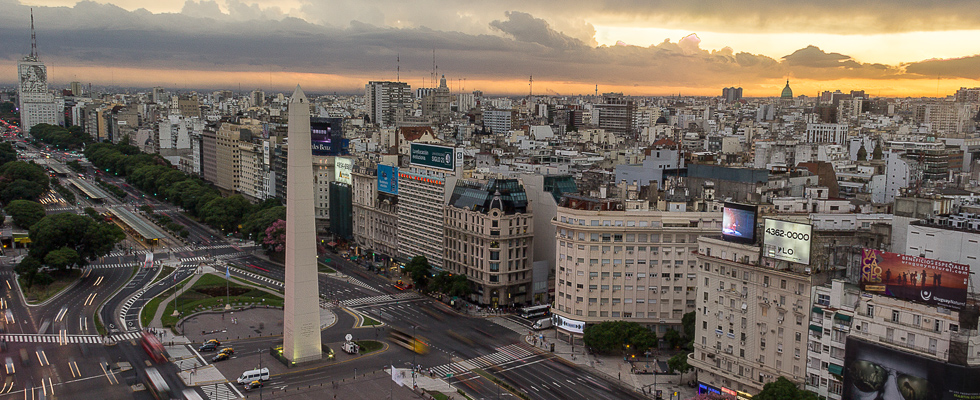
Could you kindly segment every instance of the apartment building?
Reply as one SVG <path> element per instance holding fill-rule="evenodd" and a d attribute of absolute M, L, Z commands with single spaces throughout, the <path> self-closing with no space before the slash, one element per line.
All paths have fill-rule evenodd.
<path fill-rule="evenodd" d="M 662 334 L 669 328 L 679 328 L 684 313 L 695 310 L 697 289 L 696 272 L 698 238 L 703 235 L 715 235 L 720 232 L 722 215 L 718 212 L 663 211 L 657 204 L 637 195 L 637 188 L 631 185 L 631 192 L 621 199 L 604 199 L 570 195 L 565 195 L 559 204 L 555 221 L 557 253 L 554 313 L 565 318 L 590 324 L 614 320 L 625 320 L 640 323 Z"/>
<path fill-rule="evenodd" d="M 842 398 L 846 339 L 851 330 L 855 313 L 855 307 L 859 304 L 860 290 L 856 285 L 848 284 L 842 280 L 834 280 L 828 284 L 815 286 L 813 294 L 814 302 L 810 310 L 810 322 L 808 326 L 806 372 L 805 389 L 830 400 L 838 400 Z"/>
<path fill-rule="evenodd" d="M 493 307 L 526 305 L 532 301 L 534 218 L 523 184 L 518 179 L 490 179 L 486 181 L 457 180 L 445 212 L 445 246 L 444 269 L 453 273 L 466 275 L 473 287 L 471 301 Z"/>
<path fill-rule="evenodd" d="M 757 394 L 764 386 L 782 376 L 802 386 L 806 372 L 806 353 L 811 303 L 811 275 L 803 268 L 762 258 L 759 245 L 735 243 L 716 237 L 702 237 L 698 240 L 696 277 L 697 299 L 697 315 L 694 351 L 688 362 L 696 369 L 699 383 L 706 391 L 732 391 Z"/>
<path fill-rule="evenodd" d="M 381 259 L 396 255 L 398 250 L 398 237 L 397 233 L 398 221 L 397 211 L 398 203 L 398 195 L 379 189 L 378 166 L 355 165 L 352 173 L 353 181 L 353 230 L 355 241 L 364 248 L 371 250 Z M 392 166 L 380 166 L 386 173 L 382 180 L 398 179 L 391 176 Z"/>

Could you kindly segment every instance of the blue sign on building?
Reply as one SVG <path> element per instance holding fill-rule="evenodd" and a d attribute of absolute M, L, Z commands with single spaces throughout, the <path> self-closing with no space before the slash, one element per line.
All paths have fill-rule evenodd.
<path fill-rule="evenodd" d="M 378 191 L 394 195 L 398 195 L 398 169 L 399 168 L 387 165 L 379 164 L 377 169 L 378 175 L 378 185 L 377 187 Z"/>

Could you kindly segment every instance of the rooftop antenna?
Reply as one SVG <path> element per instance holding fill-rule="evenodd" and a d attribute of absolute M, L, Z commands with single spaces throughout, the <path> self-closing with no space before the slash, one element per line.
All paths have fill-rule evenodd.
<path fill-rule="evenodd" d="M 397 54 L 396 57 L 396 81 L 399 82 L 400 82 L 400 54 Z"/>
<path fill-rule="evenodd" d="M 38 56 L 36 43 L 36 39 L 33 14 L 33 9 L 32 7 L 30 12 L 31 18 L 31 52 L 30 56 L 35 62 Z"/>
<path fill-rule="evenodd" d="M 529 76 L 529 97 L 533 97 L 533 75 L 531 76 Z"/>
<path fill-rule="evenodd" d="M 598 97 L 598 86 L 596 83 L 595 88 L 595 96 Z"/>
<path fill-rule="evenodd" d="M 431 76 L 430 80 L 430 84 L 434 86 L 436 81 L 437 76 L 436 75 L 436 68 L 435 53 L 435 49 L 433 49 L 432 68 Z"/>

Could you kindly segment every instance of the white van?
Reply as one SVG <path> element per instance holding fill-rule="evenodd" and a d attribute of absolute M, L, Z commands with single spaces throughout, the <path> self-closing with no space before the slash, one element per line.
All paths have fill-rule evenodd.
<path fill-rule="evenodd" d="M 258 380 L 266 381 L 270 379 L 270 374 L 268 368 L 264 368 L 260 369 L 256 369 L 250 370 L 243 372 L 241 376 L 236 380 L 240 384 L 246 384 L 253 381 Z"/>
<path fill-rule="evenodd" d="M 546 318 L 544 319 L 540 319 L 533 323 L 532 328 L 532 329 L 537 330 L 546 329 L 552 327 L 553 325 L 551 318 Z"/>

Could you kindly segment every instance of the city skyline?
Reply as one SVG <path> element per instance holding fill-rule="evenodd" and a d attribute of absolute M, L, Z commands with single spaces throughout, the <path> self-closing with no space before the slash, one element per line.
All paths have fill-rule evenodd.
<path fill-rule="evenodd" d="M 400 80 L 416 87 L 434 87 L 433 64 L 439 76 L 445 74 L 453 92 L 479 90 L 492 94 L 575 95 L 618 91 L 630 95 L 719 95 L 721 87 L 743 86 L 746 97 L 776 97 L 788 78 L 796 94 L 812 96 L 823 90 L 864 90 L 872 96 L 947 96 L 959 88 L 980 86 L 980 45 L 966 3 L 948 2 L 937 5 L 920 2 L 877 9 L 870 5 L 742 2 L 738 5 L 694 6 L 655 2 L 638 4 L 571 3 L 559 8 L 540 3 L 499 2 L 491 5 L 446 1 L 408 6 L 392 2 L 304 2 L 174 1 L 155 2 L 149 10 L 137 1 L 120 0 L 107 4 L 55 0 L 27 2 L 0 0 L 0 35 L 9 39 L 0 44 L 0 85 L 16 82 L 16 62 L 30 51 L 29 12 L 34 6 L 40 57 L 50 68 L 50 82 L 59 87 L 73 80 L 98 85 L 177 88 L 234 88 L 284 91 L 298 83 L 314 92 L 359 93 L 367 80 Z"/>

